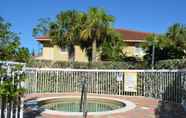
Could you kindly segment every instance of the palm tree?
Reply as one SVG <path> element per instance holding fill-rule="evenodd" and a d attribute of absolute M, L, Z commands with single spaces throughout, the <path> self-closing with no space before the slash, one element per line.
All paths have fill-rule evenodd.
<path fill-rule="evenodd" d="M 47 35 L 48 31 L 49 31 L 49 27 L 51 22 L 51 19 L 49 18 L 41 18 L 37 21 L 39 22 L 33 29 L 32 34 L 34 37 L 39 36 L 43 36 Z"/>
<path fill-rule="evenodd" d="M 80 32 L 80 39 L 82 40 L 81 45 L 82 49 L 85 49 L 87 53 L 87 54 L 91 54 L 92 56 L 93 57 L 89 58 L 90 61 L 95 62 L 96 60 L 96 50 L 100 45 L 103 40 L 105 40 L 108 32 L 108 29 L 112 27 L 111 26 L 114 20 L 113 16 L 108 15 L 103 9 L 95 8 L 91 8 L 88 11 L 87 15 L 86 13 L 86 20 L 83 25 Z M 91 53 L 89 52 L 92 51 Z"/>
<path fill-rule="evenodd" d="M 49 36 L 52 40 L 53 43 L 56 44 L 61 47 L 68 47 L 70 62 L 74 61 L 74 45 L 78 44 L 79 38 L 79 32 L 81 28 L 81 25 L 85 16 L 84 17 L 84 13 L 76 11 L 72 10 L 74 11 L 68 11 L 62 12 L 57 15 L 57 21 L 52 23 L 51 24 L 49 32 Z"/>
<path fill-rule="evenodd" d="M 101 60 L 106 61 L 121 61 L 122 57 L 126 56 L 125 55 L 122 50 L 123 50 L 124 44 L 124 42 L 122 38 L 121 37 L 120 33 L 116 32 L 115 30 L 111 29 L 109 32 L 108 36 L 107 34 L 107 39 L 105 40 L 104 41 L 101 46 Z"/>
<path fill-rule="evenodd" d="M 166 35 L 169 39 L 171 43 L 172 42 L 173 47 L 174 45 L 178 50 L 182 50 L 184 49 L 185 51 L 186 47 L 186 27 L 184 25 L 176 23 L 177 24 L 173 24 L 173 25 L 169 27 L 168 32 L 167 31 Z"/>
<path fill-rule="evenodd" d="M 184 26 L 179 24 L 175 24 L 171 26 L 166 34 L 160 35 L 153 34 L 149 36 L 146 38 L 144 43 L 142 47 L 143 47 L 146 52 L 146 54 L 143 59 L 147 61 L 147 65 L 150 65 L 150 61 L 151 63 L 153 59 L 155 61 L 152 63 L 155 63 L 161 60 L 172 59 L 183 59 L 186 55 L 186 51 L 185 53 L 186 47 L 186 31 Z M 154 55 L 154 58 L 152 58 L 152 55 Z M 155 54 L 153 53 L 154 51 L 155 53 Z"/>
<path fill-rule="evenodd" d="M 170 45 L 170 43 L 167 38 L 167 37 L 163 35 L 152 34 L 150 35 L 149 36 L 145 38 L 145 42 L 142 44 L 142 48 L 144 49 L 146 53 L 144 57 L 144 61 L 145 60 L 147 61 L 147 65 L 150 65 L 151 62 L 151 67 L 153 68 L 155 63 L 159 60 L 162 59 L 166 58 L 168 57 L 164 56 L 165 54 L 163 53 L 168 51 L 163 49 L 167 48 L 166 47 Z"/>

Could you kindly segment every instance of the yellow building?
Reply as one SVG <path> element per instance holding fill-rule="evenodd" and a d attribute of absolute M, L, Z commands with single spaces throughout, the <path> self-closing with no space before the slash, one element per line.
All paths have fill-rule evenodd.
<path fill-rule="evenodd" d="M 124 41 L 127 46 L 126 45 L 123 49 L 123 52 L 128 56 L 132 56 L 142 58 L 144 54 L 144 52 L 140 47 L 140 43 L 144 42 L 144 38 L 149 35 L 151 34 L 149 33 L 136 31 L 121 29 L 116 29 L 117 32 L 121 33 L 122 36 Z M 41 56 L 40 56 L 35 57 L 35 59 L 40 60 L 44 60 L 61 61 L 69 61 L 69 58 L 70 56 L 66 47 L 59 47 L 56 45 L 51 45 L 50 42 L 51 41 L 48 37 L 44 36 L 39 36 L 41 37 L 36 37 L 36 40 L 42 44 L 43 46 L 42 52 Z M 74 55 L 74 61 L 81 62 L 88 62 L 88 59 L 84 51 L 82 51 L 78 45 L 75 46 Z"/>

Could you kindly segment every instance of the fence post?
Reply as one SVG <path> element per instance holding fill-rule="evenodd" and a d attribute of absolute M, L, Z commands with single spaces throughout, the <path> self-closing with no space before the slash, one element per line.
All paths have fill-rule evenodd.
<path fill-rule="evenodd" d="M 99 84 L 98 79 L 98 71 L 96 71 L 96 94 L 98 94 L 99 90 L 99 89 L 98 82 Z"/>
<path fill-rule="evenodd" d="M 23 118 L 23 107 L 24 101 L 22 97 L 21 98 L 21 102 L 20 109 L 21 107 L 20 112 L 20 118 Z"/>
<path fill-rule="evenodd" d="M 36 77 L 35 81 L 33 80 L 35 84 L 35 93 L 37 93 L 37 81 L 38 71 L 35 72 L 35 77 Z"/>
<path fill-rule="evenodd" d="M 121 92 L 121 84 L 120 86 L 121 82 L 119 80 L 119 96 Z"/>
<path fill-rule="evenodd" d="M 59 74 L 59 71 L 57 71 L 57 80 L 56 85 L 57 83 L 56 88 L 56 93 L 58 93 L 59 84 L 58 80 L 59 82 L 59 76 L 58 78 Z"/>
<path fill-rule="evenodd" d="M 183 76 L 186 76 L 186 72 L 182 72 L 182 79 L 183 87 L 183 91 L 184 93 L 186 90 L 186 77 Z M 186 95 L 185 97 L 183 92 L 183 95 L 182 103 L 184 107 L 185 110 L 186 108 L 186 97 L 185 99 Z"/>
<path fill-rule="evenodd" d="M 146 92 L 146 85 L 145 80 L 146 76 L 144 71 L 143 74 L 143 96 L 146 96 L 145 90 Z"/>

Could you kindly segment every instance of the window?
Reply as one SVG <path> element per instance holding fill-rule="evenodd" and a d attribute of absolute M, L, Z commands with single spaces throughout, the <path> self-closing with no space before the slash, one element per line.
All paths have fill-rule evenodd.
<path fill-rule="evenodd" d="M 139 49 L 140 45 L 139 43 L 135 43 L 134 45 L 137 49 L 138 47 Z"/>
<path fill-rule="evenodd" d="M 143 54 L 143 49 L 139 47 L 138 48 L 136 47 L 135 53 L 140 55 Z"/>
<path fill-rule="evenodd" d="M 138 56 L 143 56 L 144 55 L 144 51 L 143 50 L 140 46 L 140 43 L 135 43 L 135 55 Z"/>
<path fill-rule="evenodd" d="M 67 52 L 67 47 L 65 46 L 66 47 L 61 47 L 61 52 Z"/>

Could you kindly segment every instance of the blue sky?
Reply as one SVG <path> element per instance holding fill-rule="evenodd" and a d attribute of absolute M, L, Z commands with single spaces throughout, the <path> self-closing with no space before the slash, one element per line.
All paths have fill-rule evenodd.
<path fill-rule="evenodd" d="M 53 18 L 57 15 L 56 14 L 63 10 L 68 10 L 73 9 L 82 11 L 86 11 L 90 7 L 100 7 L 105 9 L 109 14 L 113 15 L 116 19 L 114 26 L 117 28 L 123 28 L 136 30 L 150 32 L 161 33 L 166 31 L 168 26 L 172 25 L 171 24 L 179 22 L 179 23 L 186 24 L 186 0 L 0 0 L 0 14 L 5 20 L 9 22 L 13 25 L 12 30 L 16 32 L 20 32 L 22 46 L 29 48 L 30 50 L 34 49 L 37 51 L 40 47 L 39 45 L 32 36 L 32 28 L 36 25 L 39 18 L 44 18 L 48 17 Z"/>

